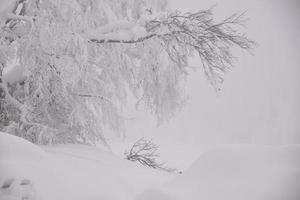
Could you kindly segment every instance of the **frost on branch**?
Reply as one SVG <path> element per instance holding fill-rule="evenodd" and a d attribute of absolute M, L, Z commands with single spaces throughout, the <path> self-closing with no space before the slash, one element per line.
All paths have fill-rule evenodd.
<path fill-rule="evenodd" d="M 191 13 L 187 13 L 183 14 L 179 12 L 172 12 L 166 16 L 155 18 L 145 22 L 146 33 L 138 38 L 129 38 L 124 35 L 126 37 L 111 37 L 96 39 L 91 39 L 92 42 L 101 43 L 126 43 L 124 44 L 140 43 L 153 38 L 160 40 L 162 47 L 169 57 L 171 61 L 183 67 L 187 66 L 187 57 L 189 53 L 195 51 L 201 59 L 206 76 L 213 86 L 217 87 L 223 80 L 222 75 L 227 69 L 231 67 L 233 59 L 232 48 L 236 46 L 248 51 L 250 52 L 255 43 L 247 38 L 244 34 L 240 34 L 236 29 L 240 26 L 244 26 L 244 13 L 240 14 L 234 14 L 231 16 L 218 23 L 214 21 L 213 16 L 212 9 Z"/>
<path fill-rule="evenodd" d="M 1 101 L 1 112 L 6 113 L 1 119 L 1 129 L 23 137 L 33 142 L 45 144 L 54 143 L 76 143 L 93 144 L 99 140 L 105 143 L 106 130 L 112 130 L 116 133 L 122 132 L 124 125 L 122 109 L 125 105 L 128 92 L 132 93 L 137 98 L 136 107 L 144 106 L 157 117 L 158 124 L 168 120 L 175 115 L 185 102 L 184 85 L 188 70 L 188 57 L 196 52 L 202 60 L 204 71 L 209 81 L 217 87 L 222 79 L 222 75 L 232 64 L 232 47 L 236 46 L 246 50 L 251 50 L 253 43 L 237 31 L 244 22 L 242 16 L 234 15 L 218 23 L 213 20 L 212 11 L 208 10 L 185 14 L 168 10 L 166 1 L 162 0 L 42 0 L 16 0 L 14 6 L 1 10 L 0 47 L 1 81 L 0 85 Z M 16 73 L 16 68 L 20 74 L 13 79 L 9 78 L 11 73 Z"/>

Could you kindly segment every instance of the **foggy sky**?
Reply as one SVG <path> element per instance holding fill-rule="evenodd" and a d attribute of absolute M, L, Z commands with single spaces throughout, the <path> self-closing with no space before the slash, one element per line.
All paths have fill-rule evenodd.
<path fill-rule="evenodd" d="M 278 143 L 291 143 L 300 141 L 300 100 L 299 80 L 300 70 L 299 66 L 300 62 L 299 55 L 300 51 L 299 44 L 299 3 L 296 1 L 273 1 L 269 0 L 243 1 L 230 1 L 217 1 L 215 12 L 217 18 L 221 18 L 229 15 L 234 12 L 241 11 L 247 11 L 247 16 L 249 17 L 247 33 L 251 39 L 255 40 L 259 45 L 255 51 L 255 56 L 250 56 L 243 54 L 238 55 L 239 61 L 231 72 L 227 74 L 221 94 L 217 97 L 212 94 L 208 93 L 209 88 L 204 88 L 203 83 L 198 88 L 200 81 L 193 77 L 193 82 L 190 87 L 192 91 L 191 95 L 193 106 L 188 115 L 191 120 L 195 120 L 195 126 L 187 128 L 188 132 L 194 132 L 192 129 L 197 125 L 202 124 L 198 138 L 205 143 L 208 138 L 214 141 L 229 142 Z M 183 8 L 187 10 L 199 7 L 209 7 L 214 4 L 212 1 L 201 1 L 197 0 L 175 1 L 173 7 Z M 198 78 L 202 75 L 198 73 Z"/>

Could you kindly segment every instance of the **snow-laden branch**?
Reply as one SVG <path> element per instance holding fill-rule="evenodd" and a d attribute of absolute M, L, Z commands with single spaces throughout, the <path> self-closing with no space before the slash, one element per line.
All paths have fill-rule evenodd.
<path fill-rule="evenodd" d="M 121 20 L 119 21 L 113 22 L 100 27 L 94 31 L 90 30 L 88 31 L 90 32 L 85 34 L 85 37 L 89 39 L 90 41 L 100 43 L 135 43 L 144 39 L 141 38 L 143 38 L 147 39 L 148 38 L 146 30 L 144 26 L 143 26 L 138 22 L 133 22 L 125 20 Z"/>
<path fill-rule="evenodd" d="M 3 92 L 4 90 L 5 96 L 6 101 L 10 103 L 16 107 L 17 109 L 22 110 L 23 108 L 23 104 L 21 103 L 11 95 L 8 89 L 7 84 L 8 84 L 3 77 L 0 77 L 1 81 L 0 84 L 0 88 L 2 88 Z"/>
<path fill-rule="evenodd" d="M 101 37 L 95 37 L 91 39 L 90 38 L 90 42 L 99 43 L 122 43 L 129 44 L 140 43 L 145 41 L 151 38 L 159 36 L 160 35 L 154 34 L 150 34 L 145 36 L 137 38 L 138 39 L 133 39 L 130 37 L 121 37 L 123 36 L 117 37 L 104 37 L 104 38 L 100 36 Z M 112 36 L 114 35 L 109 35 Z"/>
<path fill-rule="evenodd" d="M 99 95 L 88 94 L 84 94 L 74 93 L 73 95 L 84 98 L 94 98 L 99 99 L 103 101 L 105 101 L 111 104 L 113 104 L 113 102 L 109 99 L 103 96 Z"/>
<path fill-rule="evenodd" d="M 25 124 L 31 126 L 43 126 L 42 124 L 28 121 L 27 117 L 28 109 L 25 104 L 22 103 L 18 100 L 11 94 L 10 93 L 8 87 L 9 82 L 7 81 L 7 77 L 3 76 L 0 76 L 0 87 L 3 91 L 4 93 L 4 97 L 7 103 L 11 104 L 12 105 L 20 111 L 20 120 Z"/>
<path fill-rule="evenodd" d="M 245 20 L 243 17 L 245 13 L 239 14 L 235 14 L 227 18 L 220 22 L 215 22 L 212 16 L 212 10 L 198 11 L 200 12 L 182 14 L 178 12 L 172 13 L 165 17 L 153 19 L 140 24 L 122 23 L 117 23 L 113 25 L 108 25 L 103 27 L 102 32 L 94 32 L 88 41 L 96 43 L 119 43 L 132 44 L 144 42 L 152 38 L 156 38 L 161 41 L 162 46 L 168 54 L 170 59 L 182 67 L 186 65 L 186 54 L 187 48 L 191 49 L 198 54 L 202 62 L 205 74 L 212 85 L 216 86 L 223 81 L 221 74 L 225 72 L 233 63 L 232 47 L 238 47 L 245 50 L 250 51 L 255 44 L 252 40 L 250 40 L 243 34 L 239 32 L 239 28 L 244 26 Z M 136 30 L 144 30 L 137 33 Z"/>
<path fill-rule="evenodd" d="M 4 27 L 2 26 L 8 25 L 11 20 L 17 20 L 24 21 L 30 24 L 30 30 L 28 34 L 30 34 L 32 31 L 34 27 L 33 17 L 22 15 L 21 11 L 25 5 L 26 1 L 27 0 L 21 0 L 23 1 L 17 0 L 1 0 L 0 3 L 0 27 Z"/>
<path fill-rule="evenodd" d="M 135 25 L 134 23 L 126 20 L 120 20 L 118 21 L 114 21 L 116 22 L 109 23 L 98 28 L 96 32 L 103 34 L 119 31 L 117 30 L 128 30 L 132 29 Z"/>

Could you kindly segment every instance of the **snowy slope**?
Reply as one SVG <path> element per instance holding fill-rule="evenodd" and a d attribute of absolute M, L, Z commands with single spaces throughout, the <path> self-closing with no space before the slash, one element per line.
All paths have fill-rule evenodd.
<path fill-rule="evenodd" d="M 219 148 L 204 153 L 182 176 L 167 184 L 161 189 L 153 189 L 145 191 L 137 197 L 137 200 L 196 200 L 200 199 L 211 200 L 300 200 L 300 145 L 277 147 L 236 145 Z"/>
<path fill-rule="evenodd" d="M 282 146 L 277 147 L 249 145 L 234 145 L 217 148 L 204 152 L 194 164 L 180 175 L 173 175 L 147 168 L 125 160 L 97 148 L 78 145 L 63 145 L 47 147 L 39 147 L 17 137 L 0 132 L 0 200 L 20 200 L 24 199 L 31 200 L 94 200 L 196 200 L 200 199 L 211 200 L 300 200 L 300 145 Z"/>
<path fill-rule="evenodd" d="M 41 200 L 91 200 L 95 199 L 99 200 L 103 199 L 107 200 L 132 199 L 137 194 L 149 187 L 153 187 L 168 179 L 170 175 L 160 171 L 152 170 L 120 158 L 97 148 L 77 145 L 65 145 L 50 147 L 38 147 L 20 138 L 6 134 L 0 132 L 0 187 L 8 180 L 15 178 L 13 190 L 8 195 L 6 189 L 0 188 L 0 199 L 3 200 L 20 200 L 20 191 L 23 188 L 21 182 L 24 180 L 30 180 L 32 186 L 36 192 L 36 199 Z M 9 198 L 10 194 L 16 195 L 16 198 Z"/>

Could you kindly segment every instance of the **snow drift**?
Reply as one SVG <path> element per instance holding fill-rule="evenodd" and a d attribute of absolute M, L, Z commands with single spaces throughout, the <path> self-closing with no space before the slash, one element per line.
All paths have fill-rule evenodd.
<path fill-rule="evenodd" d="M 193 200 L 197 199 L 214 200 L 300 200 L 300 145 L 277 147 L 236 145 L 224 147 L 212 150 L 205 153 L 181 176 L 177 178 L 160 189 L 153 189 L 145 191 L 136 198 L 138 200 Z"/>
<path fill-rule="evenodd" d="M 0 133 L 0 200 L 20 200 L 24 199 L 29 200 L 83 200 L 99 200 L 103 199 L 108 200 L 121 200 L 133 199 L 135 195 L 148 188 L 160 184 L 168 178 L 168 174 L 160 171 L 149 169 L 113 155 L 98 148 L 79 145 L 61 145 L 49 147 L 39 147 L 20 138 L 10 135 L 4 133 Z M 34 196 L 31 193 L 35 193 L 34 197 L 28 198 L 28 195 Z"/>

